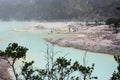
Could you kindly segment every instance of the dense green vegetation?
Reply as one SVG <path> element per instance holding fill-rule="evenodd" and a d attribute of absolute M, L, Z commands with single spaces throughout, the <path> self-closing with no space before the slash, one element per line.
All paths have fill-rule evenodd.
<path fill-rule="evenodd" d="M 6 49 L 5 51 L 0 50 L 0 55 L 2 60 L 3 58 L 6 62 L 7 60 L 7 62 L 12 69 L 15 76 L 16 80 L 18 80 L 18 75 L 15 69 L 15 65 L 16 61 L 22 58 L 25 59 L 26 55 L 26 53 L 28 49 L 22 46 L 20 46 L 16 43 L 12 43 L 14 44 L 10 43 Z"/>

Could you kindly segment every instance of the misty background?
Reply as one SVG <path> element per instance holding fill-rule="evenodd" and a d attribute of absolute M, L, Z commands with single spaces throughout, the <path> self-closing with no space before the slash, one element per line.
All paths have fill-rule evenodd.
<path fill-rule="evenodd" d="M 11 20 L 29 20 L 27 21 L 34 20 L 104 20 L 113 17 L 120 17 L 120 11 L 119 11 L 115 8 L 118 7 L 120 4 L 120 0 L 0 0 L 0 20 L 6 21 Z"/>

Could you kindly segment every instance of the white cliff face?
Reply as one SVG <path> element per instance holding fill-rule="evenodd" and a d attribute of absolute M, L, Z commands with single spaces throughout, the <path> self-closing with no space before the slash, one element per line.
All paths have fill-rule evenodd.
<path fill-rule="evenodd" d="M 119 39 L 120 41 L 120 33 L 116 34 L 116 39 Z"/>
<path fill-rule="evenodd" d="M 9 67 L 5 61 L 1 60 L 0 61 L 0 80 L 12 80 L 11 76 L 8 70 Z"/>

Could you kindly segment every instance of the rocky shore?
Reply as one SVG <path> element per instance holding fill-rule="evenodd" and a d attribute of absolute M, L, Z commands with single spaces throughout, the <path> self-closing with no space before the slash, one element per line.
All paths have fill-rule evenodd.
<path fill-rule="evenodd" d="M 67 32 L 63 35 L 67 35 L 67 37 L 53 38 L 46 38 L 45 40 L 51 43 L 53 43 L 63 47 L 70 47 L 78 49 L 85 50 L 89 51 L 94 52 L 104 53 L 114 55 L 120 55 L 120 33 L 114 34 L 113 33 L 110 29 L 109 26 L 105 25 L 97 26 L 85 26 L 83 27 L 79 25 L 76 25 L 76 28 L 79 30 L 76 32 Z"/>
<path fill-rule="evenodd" d="M 43 29 L 50 29 L 51 32 L 48 33 L 48 37 L 49 36 L 54 36 L 45 38 L 45 40 L 51 43 L 53 43 L 63 47 L 70 47 L 78 49 L 90 51 L 95 52 L 104 53 L 114 55 L 120 55 L 120 33 L 114 34 L 112 29 L 107 25 L 89 25 L 74 23 L 68 22 L 70 23 L 64 22 L 57 22 L 55 23 L 48 22 L 44 23 L 40 23 L 36 25 L 33 26 L 29 26 L 24 28 L 18 29 L 20 28 L 16 29 L 13 30 L 17 31 L 31 31 Z M 60 37 L 53 37 L 55 36 L 53 35 L 63 35 Z"/>

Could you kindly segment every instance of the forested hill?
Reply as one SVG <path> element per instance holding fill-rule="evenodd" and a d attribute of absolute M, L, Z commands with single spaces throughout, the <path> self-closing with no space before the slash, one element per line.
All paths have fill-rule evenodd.
<path fill-rule="evenodd" d="M 120 4 L 120 0 L 0 0 L 0 20 L 48 20 L 52 19 L 56 20 L 57 19 L 71 20 L 75 19 L 84 20 L 97 20 L 97 19 L 101 20 L 106 19 L 112 17 L 116 17 L 120 16 L 120 11 L 117 11 L 116 6 L 117 8 Z"/>

